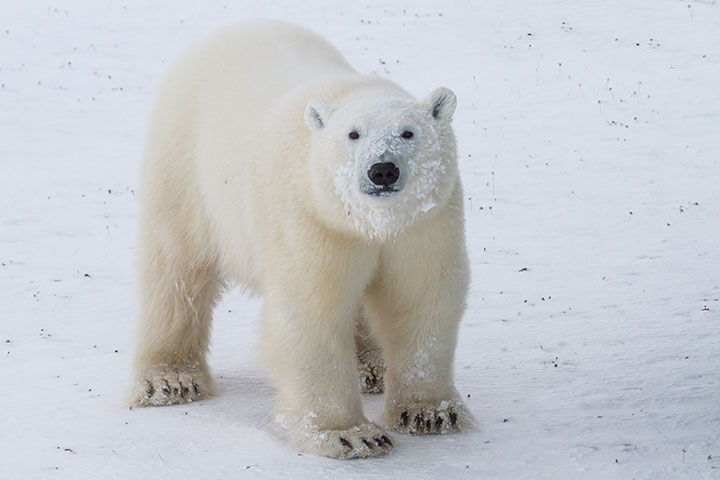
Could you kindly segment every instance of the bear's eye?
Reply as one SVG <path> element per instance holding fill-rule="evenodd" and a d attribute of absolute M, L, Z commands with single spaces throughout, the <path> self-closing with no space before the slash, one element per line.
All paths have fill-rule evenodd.
<path fill-rule="evenodd" d="M 358 132 L 354 130 L 348 134 L 348 137 L 353 140 L 357 140 L 359 137 L 360 136 Z"/>
<path fill-rule="evenodd" d="M 409 139 L 413 137 L 414 135 L 412 131 L 406 130 L 401 134 L 402 138 L 407 139 Z"/>

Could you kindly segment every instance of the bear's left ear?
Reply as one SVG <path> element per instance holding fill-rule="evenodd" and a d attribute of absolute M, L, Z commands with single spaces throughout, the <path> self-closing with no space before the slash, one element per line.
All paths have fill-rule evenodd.
<path fill-rule="evenodd" d="M 429 110 L 433 118 L 439 120 L 448 122 L 451 120 L 456 107 L 457 102 L 455 94 L 449 89 L 444 87 L 440 87 L 432 91 L 423 101 L 425 105 Z"/>
<path fill-rule="evenodd" d="M 319 100 L 310 100 L 306 106 L 304 116 L 307 127 L 312 131 L 316 131 L 325 127 L 332 108 L 330 106 Z"/>

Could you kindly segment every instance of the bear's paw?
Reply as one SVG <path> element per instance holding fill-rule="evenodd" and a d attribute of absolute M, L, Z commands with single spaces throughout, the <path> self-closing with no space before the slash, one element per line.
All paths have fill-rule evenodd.
<path fill-rule="evenodd" d="M 436 402 L 411 402 L 407 404 L 395 404 L 390 412 L 386 411 L 383 417 L 388 428 L 396 432 L 415 435 L 440 434 L 472 430 L 477 426 L 476 420 L 460 399 L 452 399 Z"/>
<path fill-rule="evenodd" d="M 386 370 L 386 365 L 379 350 L 368 350 L 358 354 L 358 369 L 361 391 L 365 393 L 375 394 L 384 392 L 384 374 Z"/>
<path fill-rule="evenodd" d="M 294 444 L 297 449 L 305 453 L 340 459 L 369 458 L 387 455 L 392 449 L 394 445 L 390 437 L 383 429 L 369 422 L 341 430 L 323 430 L 305 431 L 294 438 Z"/>
<path fill-rule="evenodd" d="M 198 367 L 183 367 L 163 365 L 146 369 L 137 377 L 132 394 L 131 406 L 159 406 L 189 403 L 193 401 L 212 396 L 214 392 L 213 383 L 208 372 Z"/>

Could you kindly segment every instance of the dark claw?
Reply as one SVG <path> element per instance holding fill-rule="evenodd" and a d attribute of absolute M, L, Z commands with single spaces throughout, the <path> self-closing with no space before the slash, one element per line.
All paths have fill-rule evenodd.
<path fill-rule="evenodd" d="M 440 431 L 443 423 L 443 419 L 442 417 L 438 417 L 436 420 L 435 425 L 438 431 Z"/>
<path fill-rule="evenodd" d="M 452 426 L 455 427 L 456 427 L 457 419 L 457 414 L 454 412 L 449 412 L 450 421 Z"/>
<path fill-rule="evenodd" d="M 393 447 L 393 444 L 387 436 L 383 435 L 384 436 L 381 436 L 382 441 L 387 445 L 388 445 L 391 447 Z"/>
<path fill-rule="evenodd" d="M 146 393 L 148 397 L 152 397 L 155 392 L 155 389 L 153 385 L 150 381 L 146 381 L 148 386 Z"/>
<path fill-rule="evenodd" d="M 426 430 L 429 432 L 431 431 L 432 424 L 432 420 L 431 419 L 427 419 L 425 423 Z"/>
<path fill-rule="evenodd" d="M 197 383 L 193 383 L 193 389 L 195 394 L 198 395 L 199 395 L 200 389 L 198 384 Z"/>
<path fill-rule="evenodd" d="M 178 395 L 179 391 L 180 390 L 176 387 L 173 387 L 173 393 L 174 395 Z"/>
<path fill-rule="evenodd" d="M 380 447 L 384 447 L 385 446 L 382 440 L 378 438 L 373 438 L 374 442 Z"/>
<path fill-rule="evenodd" d="M 339 440 L 341 444 L 345 447 L 349 449 L 351 449 L 353 448 L 352 443 L 347 440 L 344 438 L 340 437 Z"/>
<path fill-rule="evenodd" d="M 169 385 L 167 381 L 164 381 L 165 385 L 166 386 L 162 387 L 162 391 L 166 396 L 170 395 L 170 389 Z"/>
<path fill-rule="evenodd" d="M 371 442 L 364 438 L 362 438 L 362 442 L 371 450 L 375 449 Z"/>
<path fill-rule="evenodd" d="M 409 417 L 408 413 L 409 412 L 405 411 L 400 414 L 402 424 L 405 428 L 408 425 Z"/>
<path fill-rule="evenodd" d="M 369 371 L 369 376 L 365 376 L 365 381 L 367 386 L 371 387 L 376 384 L 377 380 L 377 378 L 373 370 L 371 368 Z"/>
<path fill-rule="evenodd" d="M 189 391 L 189 389 L 183 385 L 181 381 L 178 378 L 178 382 L 180 386 L 180 397 L 184 399 L 187 395 Z"/>
<path fill-rule="evenodd" d="M 416 414 L 415 419 L 414 417 L 415 425 L 415 429 L 418 431 L 420 431 L 422 427 L 423 421 L 420 415 L 421 414 Z"/>

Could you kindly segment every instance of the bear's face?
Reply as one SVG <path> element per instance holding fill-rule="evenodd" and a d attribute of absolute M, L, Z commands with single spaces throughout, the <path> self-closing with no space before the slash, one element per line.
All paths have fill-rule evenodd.
<path fill-rule="evenodd" d="M 358 100 L 336 108 L 317 101 L 311 101 L 306 107 L 305 120 L 312 133 L 311 175 L 315 200 L 322 217 L 336 228 L 353 231 L 371 239 L 386 239 L 396 235 L 422 219 L 430 216 L 448 200 L 457 180 L 455 142 L 450 124 L 456 103 L 455 95 L 449 89 L 439 88 L 420 102 L 408 98 L 392 97 L 369 100 Z"/>

